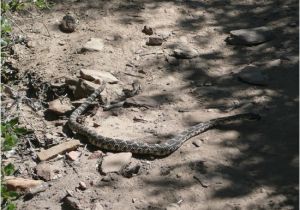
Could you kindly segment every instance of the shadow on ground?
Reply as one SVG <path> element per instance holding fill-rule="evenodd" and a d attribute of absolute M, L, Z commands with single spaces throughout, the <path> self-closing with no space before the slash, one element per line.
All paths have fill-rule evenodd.
<path fill-rule="evenodd" d="M 164 3 L 171 3 L 179 5 L 189 13 L 201 9 L 214 17 L 214 22 L 206 23 L 204 18 L 199 15 L 193 16 L 184 13 L 176 26 L 178 30 L 197 31 L 205 24 L 217 27 L 223 33 L 227 33 L 231 30 L 235 29 L 265 26 L 273 26 L 276 36 L 272 41 L 254 47 L 228 46 L 234 53 L 224 58 L 221 51 L 208 54 L 201 54 L 200 58 L 180 61 L 178 66 L 174 66 L 165 61 L 165 69 L 169 70 L 168 74 L 181 72 L 184 79 L 196 82 L 200 79 L 204 79 L 214 82 L 212 87 L 199 87 L 192 93 L 195 98 L 200 98 L 205 102 L 198 105 L 200 109 L 216 107 L 223 111 L 220 107 L 224 99 L 237 99 L 250 105 L 237 107 L 236 111 L 240 112 L 257 111 L 263 116 L 259 122 L 234 125 L 227 125 L 217 128 L 222 131 L 235 130 L 239 132 L 239 138 L 234 141 L 223 141 L 222 148 L 231 147 L 238 148 L 242 154 L 228 159 L 230 165 L 219 165 L 214 172 L 207 172 L 199 169 L 196 173 L 205 174 L 208 180 L 212 179 L 216 174 L 220 174 L 233 184 L 215 191 L 213 198 L 236 198 L 245 196 L 258 189 L 259 186 L 266 186 L 274 189 L 274 194 L 268 194 L 270 198 L 280 195 L 284 195 L 286 199 L 271 208 L 278 209 L 290 208 L 299 209 L 298 188 L 298 160 L 299 146 L 298 123 L 299 115 L 298 108 L 299 102 L 298 98 L 299 94 L 298 89 L 299 80 L 298 65 L 298 42 L 299 38 L 298 31 L 298 1 L 292 0 L 265 1 L 255 1 L 251 3 L 236 1 L 169 1 L 138 1 L 122 2 L 115 4 L 109 1 L 89 1 L 88 7 L 94 9 L 100 9 L 120 14 L 120 21 L 127 24 L 136 22 L 140 24 L 144 21 L 140 16 L 141 11 L 145 8 L 144 4 L 151 4 L 153 8 L 157 8 Z M 252 63 L 258 65 L 264 73 L 269 76 L 269 84 L 265 87 L 256 87 L 242 83 L 235 78 L 239 68 Z M 177 190 L 194 183 L 179 183 L 173 180 L 145 183 L 160 186 L 160 193 L 170 186 Z M 214 72 L 222 68 L 219 63 L 222 59 L 236 67 L 231 74 L 220 76 L 214 76 Z M 250 204 L 249 209 L 261 209 L 265 208 L 259 203 Z M 209 37 L 203 37 L 202 41 L 193 42 L 200 48 Z M 265 100 L 255 103 L 257 97 L 263 97 Z M 244 94 L 250 90 L 255 90 L 253 94 Z M 185 88 L 195 88 L 192 84 Z M 277 59 L 281 59 L 277 62 L 271 63 Z M 176 164 L 170 167 L 177 168 Z M 296 26 L 291 24 L 296 22 Z"/>

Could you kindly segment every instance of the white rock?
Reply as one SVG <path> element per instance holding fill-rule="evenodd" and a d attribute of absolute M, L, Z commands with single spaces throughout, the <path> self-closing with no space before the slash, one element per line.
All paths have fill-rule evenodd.
<path fill-rule="evenodd" d="M 101 170 L 103 173 L 118 172 L 122 170 L 125 167 L 131 162 L 132 153 L 128 152 L 124 152 L 126 153 L 121 153 L 111 154 L 107 156 L 104 157 L 101 166 Z"/>
<path fill-rule="evenodd" d="M 119 80 L 114 76 L 110 73 L 108 72 L 95 70 L 89 69 L 81 69 L 80 72 L 81 77 L 87 80 L 91 80 L 92 81 L 96 80 L 103 81 L 113 84 L 113 83 L 117 83 Z"/>
<path fill-rule="evenodd" d="M 86 51 L 101 51 L 104 47 L 104 43 L 102 39 L 96 38 L 92 38 L 83 46 L 83 50 Z"/>

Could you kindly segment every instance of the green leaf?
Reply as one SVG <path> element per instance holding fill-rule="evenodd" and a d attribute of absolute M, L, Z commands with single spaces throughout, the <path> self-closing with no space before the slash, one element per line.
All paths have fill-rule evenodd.
<path fill-rule="evenodd" d="M 15 171 L 15 168 L 13 164 L 11 163 L 10 163 L 4 167 L 4 175 L 8 176 L 12 175 Z"/>
<path fill-rule="evenodd" d="M 15 134 L 5 134 L 5 136 L 3 146 L 4 150 L 10 150 L 16 145 L 18 138 Z"/>
<path fill-rule="evenodd" d="M 9 10 L 10 8 L 8 3 L 3 1 L 1 1 L 1 12 L 2 14 Z"/>
<path fill-rule="evenodd" d="M 1 35 L 9 33 L 12 31 L 11 25 L 8 20 L 4 18 L 1 16 Z"/>
<path fill-rule="evenodd" d="M 14 131 L 16 135 L 20 136 L 28 133 L 30 131 L 25 128 L 17 127 L 13 129 L 15 130 L 12 131 Z"/>
<path fill-rule="evenodd" d="M 7 122 L 8 125 L 12 127 L 14 127 L 18 122 L 18 118 L 16 118 L 18 117 L 14 118 Z"/>
<path fill-rule="evenodd" d="M 15 199 L 19 196 L 17 192 L 13 191 L 9 191 L 6 186 L 2 184 L 1 187 L 1 196 L 3 200 L 10 200 Z"/>
<path fill-rule="evenodd" d="M 7 133 L 7 126 L 5 125 L 1 125 L 1 136 L 2 136 L 6 135 L 4 134 Z"/>
<path fill-rule="evenodd" d="M 15 210 L 16 209 L 16 205 L 10 202 L 9 202 L 6 208 L 8 210 Z"/>

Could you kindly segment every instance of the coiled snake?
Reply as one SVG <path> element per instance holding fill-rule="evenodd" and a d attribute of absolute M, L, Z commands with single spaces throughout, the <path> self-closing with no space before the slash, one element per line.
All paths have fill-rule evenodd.
<path fill-rule="evenodd" d="M 256 120 L 260 119 L 260 115 L 252 113 L 247 113 L 241 114 L 220 118 L 214 119 L 204 122 L 199 123 L 191 127 L 172 138 L 163 143 L 159 144 L 151 144 L 133 141 L 128 141 L 120 139 L 112 138 L 103 136 L 97 133 L 93 130 L 78 123 L 77 119 L 87 108 L 100 94 L 103 90 L 106 84 L 104 84 L 87 98 L 88 99 L 74 111 L 71 115 L 69 119 L 68 124 L 72 131 L 78 133 L 87 137 L 89 142 L 89 143 L 102 149 L 119 152 L 131 152 L 135 154 L 149 155 L 158 156 L 166 156 L 172 153 L 182 146 L 183 143 L 189 139 L 197 135 L 217 126 L 231 121 L 243 119 L 252 120 Z"/>

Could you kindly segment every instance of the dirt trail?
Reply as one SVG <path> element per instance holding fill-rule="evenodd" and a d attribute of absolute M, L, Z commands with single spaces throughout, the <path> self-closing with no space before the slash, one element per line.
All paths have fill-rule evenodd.
<path fill-rule="evenodd" d="M 19 69 L 21 75 L 28 71 L 33 72 L 48 83 L 64 83 L 64 77 L 79 75 L 80 69 L 92 69 L 110 72 L 119 80 L 118 84 L 109 84 L 105 94 L 117 97 L 124 87 L 129 87 L 134 80 L 139 80 L 143 89 L 140 95 L 153 99 L 157 105 L 148 109 L 132 107 L 105 112 L 99 107 L 93 116 L 87 115 L 84 123 L 92 127 L 95 121 L 100 125 L 96 130 L 106 136 L 154 142 L 161 141 L 198 122 L 214 118 L 245 112 L 259 112 L 263 118 L 256 122 L 239 122 L 208 131 L 188 141 L 177 151 L 166 158 L 150 160 L 134 157 L 133 161 L 142 165 L 139 175 L 128 178 L 113 173 L 107 181 L 98 171 L 99 160 L 87 158 L 97 149 L 89 146 L 78 148 L 83 153 L 77 161 L 67 164 L 64 158 L 45 161 L 50 165 L 59 169 L 59 178 L 48 182 L 52 185 L 48 189 L 27 200 L 17 200 L 18 209 L 70 209 L 65 200 L 69 189 L 72 198 L 82 206 L 77 209 L 94 209 L 97 202 L 105 209 L 271 209 L 298 209 L 298 63 L 298 1 L 292 1 L 180 1 L 90 1 L 58 1 L 50 11 L 19 14 L 15 18 L 29 40 L 28 45 L 17 44 L 14 48 L 14 67 Z M 268 26 L 273 28 L 276 37 L 272 40 L 252 47 L 228 45 L 225 41 L 231 30 L 257 27 Z M 268 77 L 266 86 L 257 86 L 244 83 L 238 80 L 237 76 L 241 69 L 250 64 L 256 65 Z M 72 12 L 79 21 L 76 31 L 72 33 L 64 33 L 59 30 L 58 23 L 67 12 Z M 55 121 L 45 118 L 47 134 L 61 137 L 54 140 L 60 143 L 66 140 L 69 134 L 65 132 L 65 126 L 55 126 Z M 198 51 L 199 56 L 189 59 L 178 59 L 169 55 L 182 44 Z M 155 34 L 165 38 L 161 46 L 147 46 L 148 35 L 141 32 L 145 25 L 153 28 Z M 99 38 L 103 40 L 103 50 L 96 52 L 81 52 L 80 50 L 90 38 Z M 37 115 L 26 109 L 23 114 L 36 130 L 46 130 Z M 36 164 L 28 155 L 21 161 L 26 169 L 20 176 L 33 177 L 28 171 L 33 170 Z M 87 184 L 87 190 L 81 190 L 77 188 L 81 181 Z M 192 142 L 201 139 L 201 147 L 196 147 Z"/>

